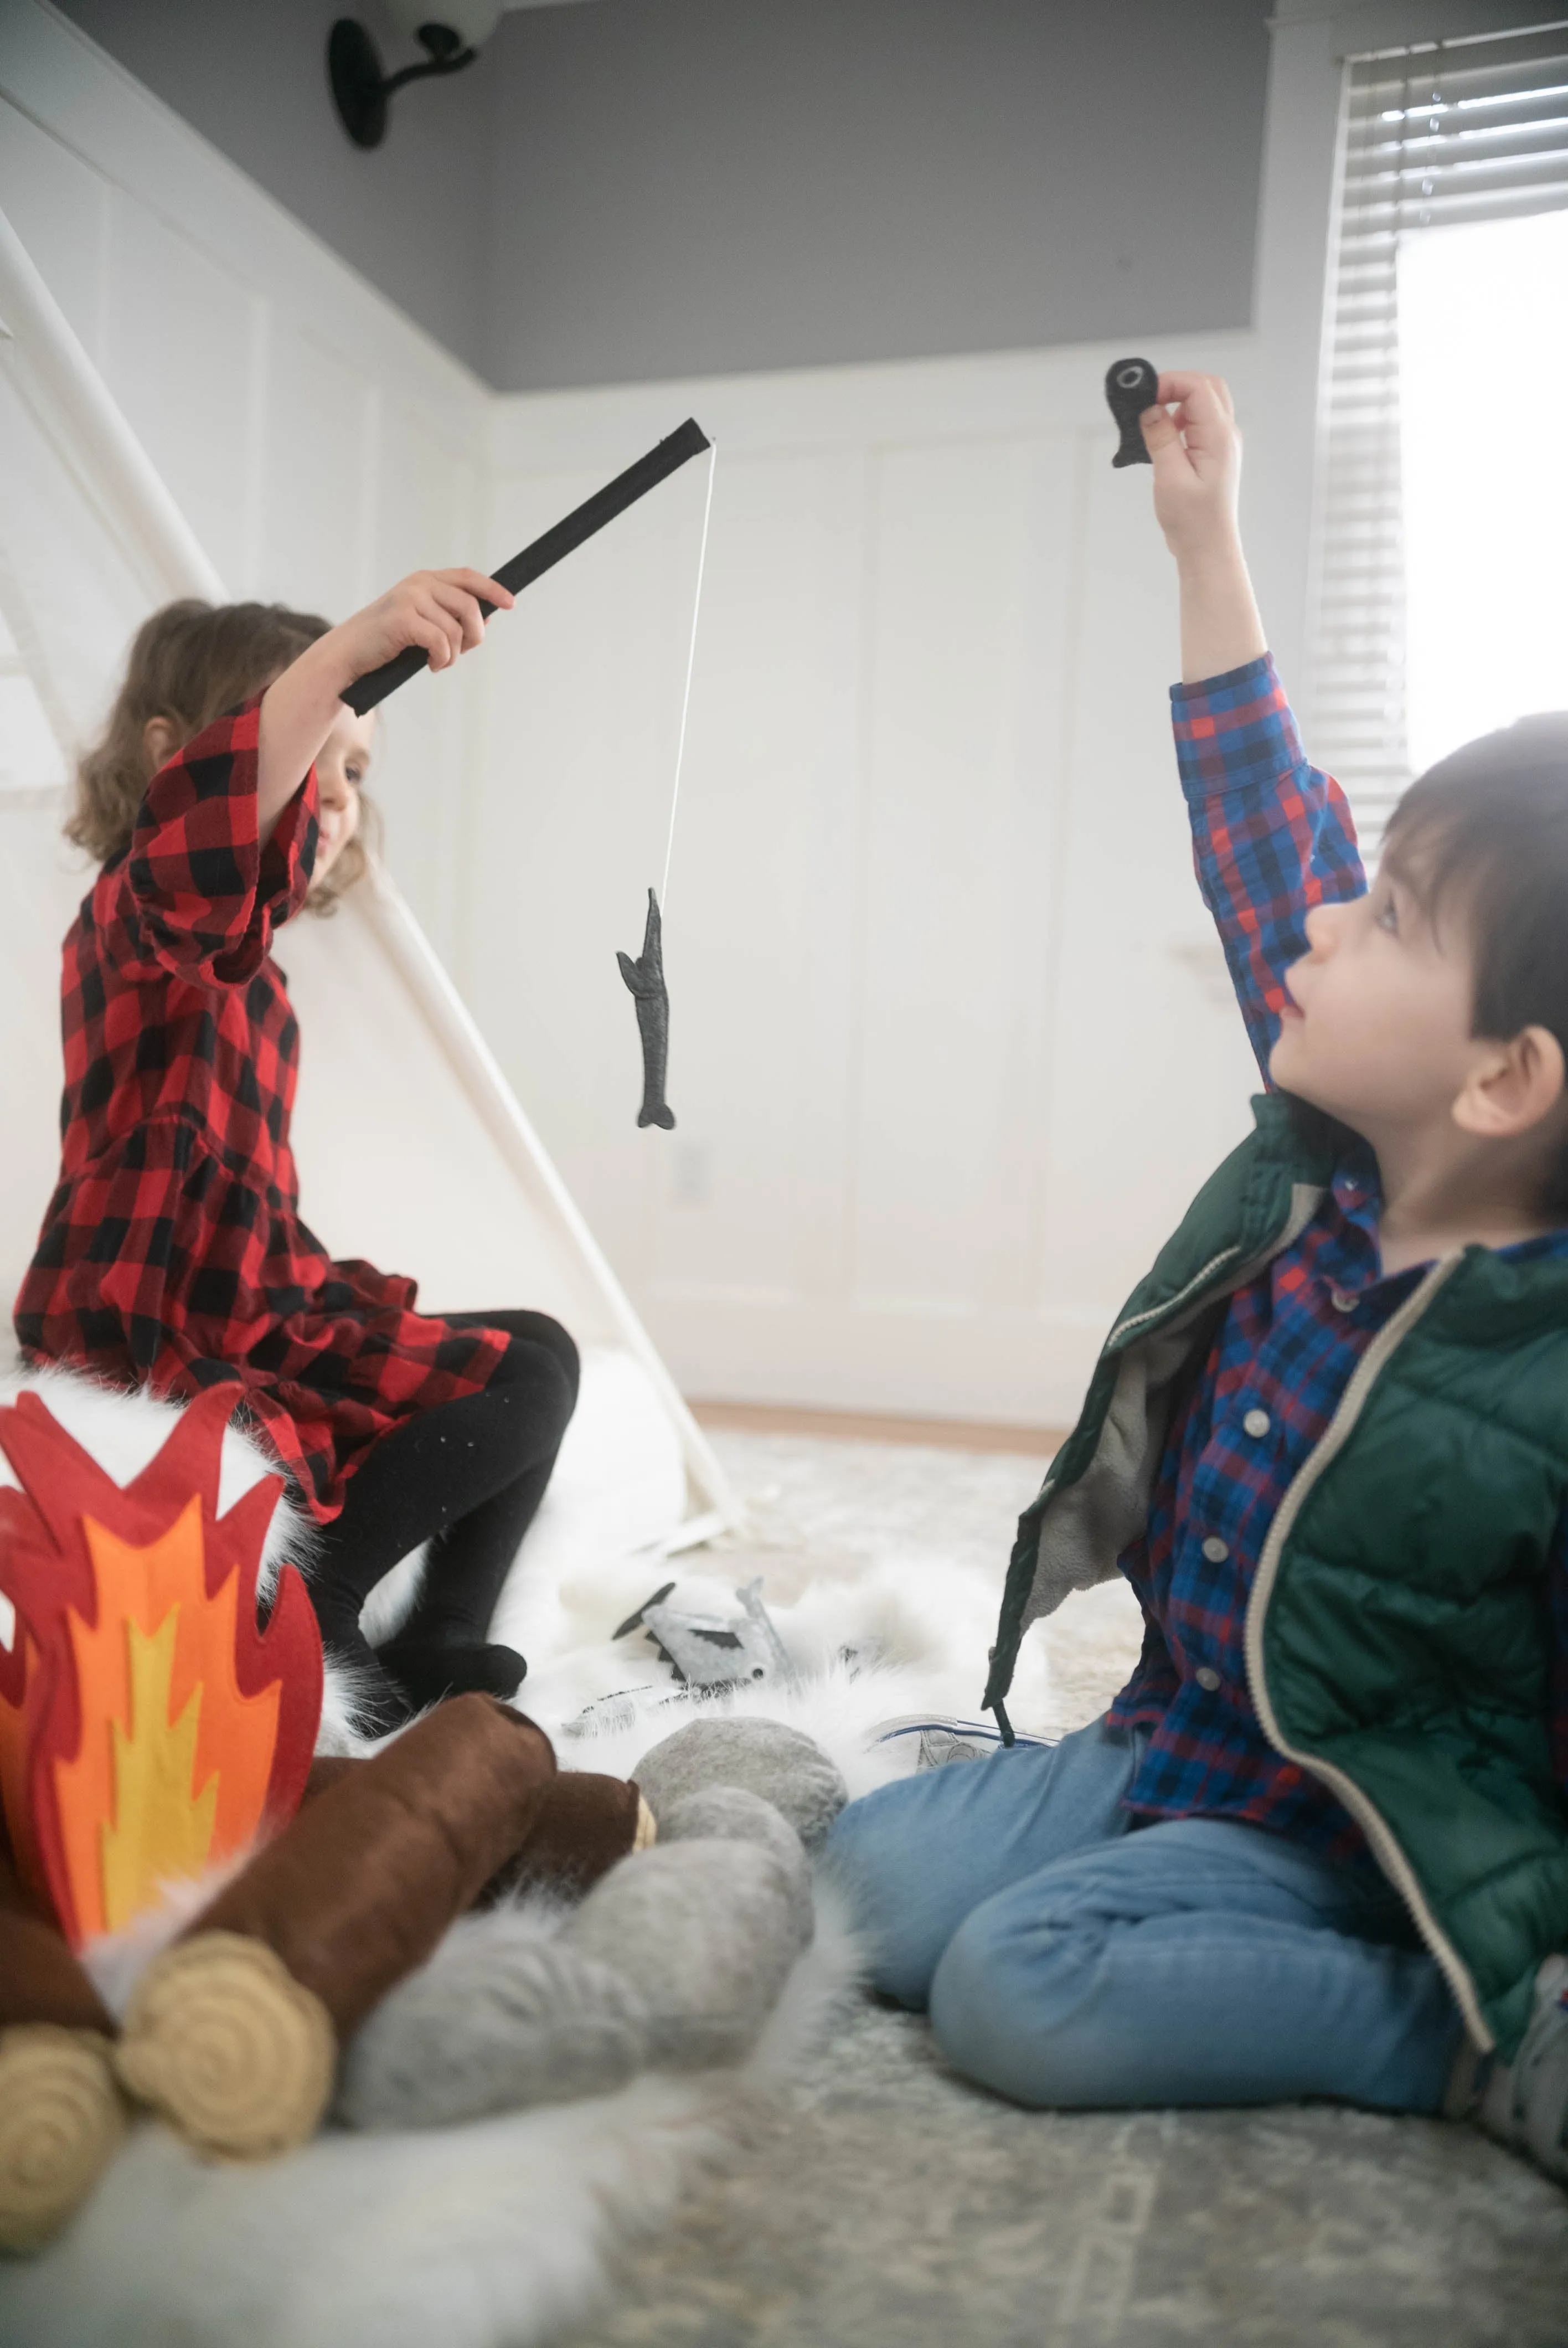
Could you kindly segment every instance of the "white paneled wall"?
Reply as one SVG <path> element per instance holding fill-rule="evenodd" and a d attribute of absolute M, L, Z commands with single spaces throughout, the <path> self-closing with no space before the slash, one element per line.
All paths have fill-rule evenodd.
<path fill-rule="evenodd" d="M 1105 1323 L 1199 1181 L 1244 1128 L 1254 1072 L 1195 884 L 1168 733 L 1175 600 L 1143 473 L 1113 474 L 1099 387 L 1110 351 L 757 377 L 503 401 L 497 419 L 491 540 L 517 544 L 692 410 L 721 448 L 665 954 L 673 1001 L 672 1136 L 636 1131 L 636 1032 L 612 952 L 639 942 L 643 889 L 660 871 L 703 487 L 694 466 L 521 605 L 487 648 L 487 741 L 470 806 L 464 981 L 505 1063 L 690 1392 L 1056 1422 L 1071 1413 Z M 1184 349 L 1183 357 L 1230 369 L 1245 399 L 1250 340 Z"/>
<path fill-rule="evenodd" d="M 418 564 L 463 560 L 472 546 L 490 394 L 60 16 L 34 0 L 11 0 L 0 12 L 0 202 L 234 595 L 281 599 L 340 617 L 390 577 Z M 442 951 L 451 953 L 459 883 L 450 809 L 463 790 L 474 680 L 458 678 L 440 699 L 398 705 L 384 731 L 374 788 L 387 817 L 389 862 Z"/>
<path fill-rule="evenodd" d="M 457 679 L 420 679 L 388 705 L 377 775 L 392 866 L 457 978 L 562 1171 L 688 1392 L 1058 1423 L 1072 1412 L 1105 1322 L 1197 1183 L 1245 1126 L 1253 1071 L 1191 870 L 1165 710 L 1175 644 L 1173 582 L 1150 513 L 1147 473 L 1113 473 L 1100 390 L 1108 348 L 497 400 L 38 0 L 0 11 L 0 201 L 233 589 L 341 612 L 417 562 L 501 559 L 692 411 L 722 447 L 665 953 L 673 1002 L 672 1136 L 634 1128 L 640 1079 L 634 1016 L 613 953 L 640 946 L 646 887 L 661 870 L 704 484 L 694 464 L 534 589 Z M 1263 407 L 1266 352 L 1254 336 L 1153 347 L 1156 362 L 1221 366 Z"/>

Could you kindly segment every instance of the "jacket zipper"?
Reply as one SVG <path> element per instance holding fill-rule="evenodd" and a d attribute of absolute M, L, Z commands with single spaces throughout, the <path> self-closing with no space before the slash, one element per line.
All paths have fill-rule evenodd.
<path fill-rule="evenodd" d="M 1239 1245 L 1234 1243 L 1215 1256 L 1194 1275 L 1175 1296 L 1161 1305 L 1150 1308 L 1119 1323 L 1113 1328 L 1102 1349 L 1102 1355 L 1128 1332 L 1145 1323 L 1169 1315 L 1173 1319 L 1194 1292 L 1213 1279 L 1222 1267 L 1240 1252 Z M 1269 1261 L 1279 1249 L 1276 1243 L 1263 1261 Z"/>
<path fill-rule="evenodd" d="M 1296 1239 L 1315 1212 L 1324 1194 L 1323 1186 L 1293 1183 L 1290 1205 L 1286 1220 L 1275 1236 L 1245 1264 L 1221 1293 L 1234 1293 Z M 1215 1254 L 1166 1304 L 1150 1308 L 1114 1325 L 1102 1350 L 1102 1358 L 1122 1335 L 1146 1323 L 1160 1321 L 1160 1334 L 1166 1334 L 1176 1325 L 1184 1306 L 1241 1251 L 1237 1242 Z M 1197 1299 L 1200 1303 L 1211 1301 L 1205 1295 Z"/>
<path fill-rule="evenodd" d="M 1310 1492 L 1352 1432 L 1376 1381 L 1409 1332 L 1462 1260 L 1462 1251 L 1456 1251 L 1436 1262 L 1409 1298 L 1378 1334 L 1357 1367 L 1323 1436 L 1289 1486 L 1271 1524 L 1261 1555 L 1245 1620 L 1245 1646 L 1248 1686 L 1261 1726 L 1281 1757 L 1303 1766 L 1333 1791 L 1364 1830 L 1383 1871 L 1405 1900 L 1428 1947 L 1452 1990 L 1473 2043 L 1484 2053 L 1492 2050 L 1496 2040 L 1483 2018 L 1469 1969 L 1439 1925 L 1403 1851 L 1375 1805 L 1341 1770 L 1286 1743 L 1269 1698 L 1263 1662 L 1263 1627 L 1286 1540 Z"/>

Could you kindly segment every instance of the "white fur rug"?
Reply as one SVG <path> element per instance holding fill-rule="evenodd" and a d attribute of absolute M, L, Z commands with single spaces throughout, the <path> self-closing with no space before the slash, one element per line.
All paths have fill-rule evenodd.
<path fill-rule="evenodd" d="M 686 2078 L 646 2075 L 618 2094 L 446 2130 L 371 2136 L 328 2129 L 295 2156 L 250 2168 L 201 2161 L 159 2123 L 141 2124 L 68 2232 L 36 2260 L 0 2261 L 0 2337 L 12 2348 L 534 2348 L 589 2316 L 610 2297 L 616 2249 L 665 2223 L 683 2188 L 735 2148 L 748 2101 L 784 2076 L 819 2037 L 855 1974 L 854 1947 L 837 1918 L 823 1914 L 815 1947 L 799 1962 L 762 2042 L 743 2071 Z"/>
<path fill-rule="evenodd" d="M 661 2226 L 690 2180 L 734 2151 L 747 2104 L 801 2060 L 854 1983 L 857 1959 L 844 1921 L 825 1903 L 815 1944 L 798 1963 L 765 2038 L 743 2071 L 684 2079 L 648 2075 L 617 2095 L 446 2130 L 368 2137 L 329 2129 L 298 2155 L 259 2168 L 223 2168 L 197 2159 L 159 2124 L 142 2123 L 81 2216 L 49 2251 L 31 2261 L 0 2261 L 0 2341 L 31 2348 L 536 2348 L 587 2317 L 610 2295 L 616 2247 Z M 829 1747 L 856 1795 L 911 1765 L 911 1745 L 877 1746 L 872 1732 L 891 1716 L 928 1710 L 974 1715 L 1014 1513 L 1037 1476 L 1029 1463 L 728 1438 L 724 1447 L 752 1505 L 752 1537 L 679 1559 L 600 1539 L 577 1556 L 524 1547 L 493 1632 L 530 1657 L 523 1704 L 556 1738 L 563 1765 L 631 1774 L 642 1751 L 692 1714 L 644 1635 L 611 1640 L 616 1624 L 673 1575 L 677 1605 L 728 1614 L 738 1585 L 762 1574 L 764 1599 L 800 1675 L 795 1686 L 749 1689 L 721 1707 L 792 1720 Z M 1128 1593 L 1120 1589 L 1076 1601 L 1072 1636 L 1028 1641 L 1012 1704 L 1018 1724 L 1058 1733 L 1086 1716 L 1135 1652 Z M 167 1433 L 167 1412 L 50 1380 L 46 1399 L 123 1481 Z M 92 1952 L 93 1967 L 114 2003 L 170 1926 L 166 1922 Z M 225 1508 L 259 1469 L 238 1437 L 225 1461 Z M 354 1742 L 340 1704 L 329 1707 L 323 1744 L 342 1750 Z M 626 1691 L 634 1700 L 574 1731 L 583 1708 Z M 980 1508 L 954 1518 L 951 1497 L 979 1481 Z M 860 1498 L 844 1494 L 849 1452 L 861 1454 Z M 395 1621 L 414 1584 L 412 1565 L 382 1619 Z M 823 1452 L 831 1471 L 812 1485 L 811 1459 Z"/>

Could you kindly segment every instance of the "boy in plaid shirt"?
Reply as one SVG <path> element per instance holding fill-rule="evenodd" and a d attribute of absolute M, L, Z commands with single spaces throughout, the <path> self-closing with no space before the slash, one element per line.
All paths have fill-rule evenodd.
<path fill-rule="evenodd" d="M 1228 390 L 1216 377 L 1168 374 L 1143 420 L 1156 510 L 1181 576 L 1183 680 L 1172 698 L 1200 886 L 1215 921 L 1266 1086 L 1255 1134 L 1213 1179 L 1108 1339 L 1082 1419 L 1020 1526 L 988 1694 L 1010 1750 L 896 1782 L 844 1812 L 829 1845 L 876 1950 L 876 1985 L 931 2020 L 955 2066 L 1021 2103 L 1057 2106 L 1238 2103 L 1325 2095 L 1387 2109 L 1471 2115 L 1568 2181 L 1568 716 L 1528 719 L 1445 760 L 1402 801 L 1370 891 L 1339 788 L 1307 763 L 1266 644 L 1235 525 L 1240 449 Z M 1052 1747 L 1012 1743 L 1002 1699 L 1027 1622 L 1118 1567 L 1140 1599 L 1146 1632 L 1138 1669 L 1103 1717 Z"/>

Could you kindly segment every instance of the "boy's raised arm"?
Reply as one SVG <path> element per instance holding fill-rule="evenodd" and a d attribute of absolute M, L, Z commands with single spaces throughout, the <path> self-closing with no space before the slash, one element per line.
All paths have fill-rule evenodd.
<path fill-rule="evenodd" d="M 1143 436 L 1153 462 L 1155 514 L 1177 565 L 1181 592 L 1182 681 L 1192 685 L 1261 657 L 1268 648 L 1242 550 L 1238 517 L 1240 445 L 1229 389 L 1221 377 L 1177 371 L 1159 377 L 1159 402 L 1143 418 Z"/>
<path fill-rule="evenodd" d="M 1228 388 L 1217 376 L 1173 372 L 1159 378 L 1159 402 L 1141 420 L 1153 463 L 1155 513 L 1177 564 L 1181 603 L 1182 682 L 1171 694 L 1178 760 L 1193 829 L 1194 862 L 1203 896 L 1215 922 L 1250 1039 L 1266 1079 L 1286 997 L 1285 972 L 1307 951 L 1307 916 L 1316 904 L 1358 895 L 1366 883 L 1348 808 L 1337 785 L 1308 763 L 1271 657 L 1243 554 L 1237 515 L 1241 448 Z"/>

